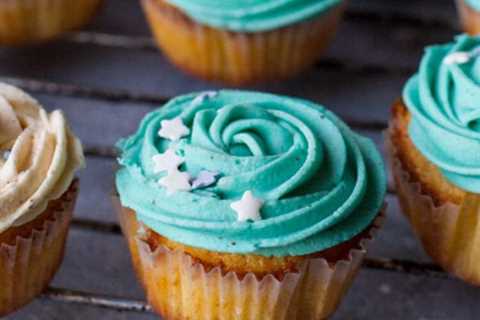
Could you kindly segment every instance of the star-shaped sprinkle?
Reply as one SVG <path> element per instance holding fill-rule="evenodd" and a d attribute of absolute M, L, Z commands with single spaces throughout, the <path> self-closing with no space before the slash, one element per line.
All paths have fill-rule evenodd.
<path fill-rule="evenodd" d="M 180 117 L 169 120 L 161 120 L 161 128 L 158 133 L 160 137 L 168 139 L 172 141 L 177 141 L 181 138 L 189 134 L 190 132 L 189 128 L 185 126 L 183 122 Z"/>
<path fill-rule="evenodd" d="M 468 52 L 455 52 L 448 55 L 444 58 L 443 62 L 448 65 L 457 64 L 462 64 L 466 63 L 470 60 L 470 56 Z"/>
<path fill-rule="evenodd" d="M 201 170 L 203 171 L 200 171 L 197 177 L 193 180 L 192 184 L 192 188 L 195 189 L 204 187 L 208 187 L 216 182 L 216 178 L 219 174 L 218 172 L 214 172 L 206 170 Z"/>
<path fill-rule="evenodd" d="M 174 149 L 170 148 L 163 153 L 153 156 L 152 159 L 154 165 L 153 168 L 154 173 L 159 173 L 165 171 L 170 171 L 176 169 L 183 163 L 184 163 L 184 159 L 176 154 Z"/>
<path fill-rule="evenodd" d="M 175 170 L 170 170 L 166 176 L 161 178 L 158 182 L 161 186 L 165 187 L 168 195 L 172 195 L 178 191 L 191 191 L 190 179 L 190 175 L 186 172 L 181 172 L 177 169 L 173 169 Z"/>
<path fill-rule="evenodd" d="M 218 94 L 218 92 L 214 91 L 207 91 L 200 94 L 191 101 L 191 105 L 194 106 L 200 105 L 201 104 L 207 100 L 211 99 L 217 96 Z"/>
<path fill-rule="evenodd" d="M 468 52 L 464 51 L 462 51 L 454 52 L 448 55 L 444 58 L 443 63 L 448 64 L 446 65 L 459 64 L 464 64 L 468 62 L 472 59 L 480 56 L 480 47 L 478 47 Z"/>
<path fill-rule="evenodd" d="M 243 193 L 242 198 L 238 201 L 231 203 L 231 207 L 237 214 L 237 221 L 246 221 L 250 220 L 254 221 L 261 220 L 260 210 L 263 205 L 263 201 L 255 197 L 252 192 L 249 190 Z"/>

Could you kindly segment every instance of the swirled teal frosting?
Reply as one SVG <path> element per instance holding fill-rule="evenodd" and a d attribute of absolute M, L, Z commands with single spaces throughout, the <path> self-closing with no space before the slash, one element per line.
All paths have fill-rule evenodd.
<path fill-rule="evenodd" d="M 348 240 L 367 228 L 381 209 L 386 188 L 386 181 L 382 159 L 371 141 L 354 133 L 332 113 L 320 106 L 304 100 L 261 93 L 238 91 L 219 91 L 216 96 L 199 104 L 191 103 L 198 94 L 190 94 L 173 99 L 161 108 L 147 115 L 134 135 L 119 142 L 121 167 L 116 176 L 116 185 L 123 205 L 136 210 L 138 218 L 150 228 L 170 239 L 187 245 L 220 252 L 249 253 L 270 256 L 302 255 L 319 251 Z M 161 121 L 179 116 L 190 130 L 190 134 L 176 143 L 177 154 L 182 155 L 186 161 L 180 169 L 194 176 L 201 170 L 220 172 L 220 178 L 214 186 L 189 192 L 180 191 L 169 196 L 157 182 L 161 174 L 153 174 L 152 157 L 170 146 L 171 142 L 158 136 Z M 264 201 L 259 221 L 238 222 L 236 212 L 229 206 L 248 190 Z"/>
<path fill-rule="evenodd" d="M 450 64 L 444 62 L 445 57 L 454 52 L 469 52 L 480 45 L 480 38 L 463 35 L 456 38 L 455 43 L 428 47 L 420 65 L 419 72 L 408 81 L 403 93 L 404 100 L 412 115 L 412 119 L 409 127 L 409 134 L 415 145 L 425 157 L 438 166 L 442 173 L 449 181 L 463 189 L 480 194 L 480 59 L 476 57 L 472 58 L 469 62 L 461 64 L 454 63 Z"/>
<path fill-rule="evenodd" d="M 480 0 L 466 0 L 466 3 L 471 6 L 471 7 L 475 9 L 480 10 Z"/>
<path fill-rule="evenodd" d="M 298 22 L 311 18 L 328 10 L 334 6 L 340 4 L 342 0 L 166 0 L 179 8 L 190 17 L 194 20 L 206 25 L 218 28 L 236 31 L 255 32 L 264 31 L 286 26 Z"/>

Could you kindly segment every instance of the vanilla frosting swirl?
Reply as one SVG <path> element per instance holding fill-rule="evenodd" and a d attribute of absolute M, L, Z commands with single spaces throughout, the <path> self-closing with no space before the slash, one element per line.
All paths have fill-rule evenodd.
<path fill-rule="evenodd" d="M 425 157 L 438 166 L 442 173 L 449 181 L 463 189 L 480 194 L 480 55 L 473 50 L 480 48 L 480 38 L 463 35 L 456 38 L 455 42 L 450 44 L 433 46 L 427 48 L 418 73 L 410 79 L 404 89 L 403 98 L 412 115 L 412 119 L 409 127 L 409 134 L 416 147 L 420 150 Z M 457 59 L 470 54 L 474 55 L 464 61 Z"/>
<path fill-rule="evenodd" d="M 31 97 L 24 92 L 12 86 L 0 82 L 0 233 L 10 227 L 24 224 L 32 220 L 45 210 L 49 201 L 59 198 L 68 188 L 73 180 L 75 171 L 84 165 L 84 159 L 80 142 L 71 132 L 67 125 L 63 114 L 59 111 L 55 111 L 49 114 Z"/>
<path fill-rule="evenodd" d="M 163 107 L 147 115 L 134 135 L 120 142 L 121 156 L 119 160 L 121 167 L 117 173 L 116 184 L 123 205 L 135 210 L 139 219 L 152 229 L 171 239 L 188 245 L 221 252 L 252 253 L 270 256 L 301 255 L 319 251 L 347 240 L 364 230 L 369 226 L 382 207 L 386 186 L 382 159 L 371 141 L 354 133 L 337 117 L 321 106 L 299 99 L 252 92 L 224 90 L 206 100 L 198 99 L 198 94 L 185 95 L 172 100 Z M 202 170 L 220 173 L 217 183 L 207 188 L 188 192 L 178 191 L 170 196 L 157 180 L 166 173 L 155 173 L 152 158 L 172 146 L 185 161 L 181 169 L 194 177 Z M 263 201 L 260 220 L 253 222 L 239 222 L 231 204 L 241 198 L 247 190 Z M 180 117 L 191 133 L 174 143 L 158 136 L 162 120 Z"/>
<path fill-rule="evenodd" d="M 182 10 L 192 19 L 206 25 L 227 30 L 253 32 L 265 31 L 285 26 L 305 20 L 313 17 L 329 10 L 335 6 L 340 4 L 343 0 L 166 0 Z"/>

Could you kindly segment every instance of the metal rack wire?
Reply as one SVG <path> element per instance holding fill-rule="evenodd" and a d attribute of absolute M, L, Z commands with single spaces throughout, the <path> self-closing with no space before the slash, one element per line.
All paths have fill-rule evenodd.
<path fill-rule="evenodd" d="M 13 77 L 0 77 L 0 80 L 14 85 L 33 93 L 111 101 L 128 102 L 139 102 L 152 105 L 152 108 L 167 101 L 171 97 L 141 93 L 135 91 L 107 89 L 52 82 L 36 79 Z M 146 302 L 92 292 L 79 291 L 66 288 L 51 287 L 43 293 L 40 299 L 68 303 L 80 304 L 106 308 L 122 311 L 141 312 L 151 312 L 151 308 Z M 113 47 L 123 49 L 157 50 L 153 40 L 147 37 L 138 37 L 92 32 L 76 32 L 61 40 L 66 44 L 78 44 Z M 379 257 L 369 257 L 364 262 L 364 268 L 388 271 L 424 277 L 443 278 L 451 278 L 448 274 L 444 272 L 436 265 L 407 260 L 390 259 Z M 455 31 L 455 26 L 448 22 L 434 18 L 416 17 L 400 14 L 384 14 L 373 12 L 350 11 L 346 15 L 346 19 L 353 20 L 377 20 L 381 23 L 419 25 L 431 28 L 441 28 Z M 322 60 L 315 67 L 321 69 L 331 69 L 359 74 L 410 74 L 415 71 L 406 67 L 391 67 L 380 64 L 358 65 L 330 58 Z M 104 234 L 121 234 L 119 224 L 75 217 L 72 223 L 74 228 L 83 229 Z M 375 121 L 366 121 L 346 118 L 346 122 L 354 129 L 363 129 L 381 133 L 386 127 L 388 123 Z M 90 157 L 115 158 L 116 154 L 113 146 L 109 147 L 90 145 L 85 145 L 85 154 Z M 395 197 L 394 187 L 390 185 L 388 192 Z"/>

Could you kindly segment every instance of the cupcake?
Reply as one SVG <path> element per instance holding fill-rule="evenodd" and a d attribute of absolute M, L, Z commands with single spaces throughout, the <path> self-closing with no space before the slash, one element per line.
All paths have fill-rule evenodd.
<path fill-rule="evenodd" d="M 78 0 L 74 1 L 70 0 L 2 0 L 0 3 L 0 25 L 0 45 L 23 45 L 42 42 L 55 38 L 65 33 L 79 28 L 88 23 L 101 4 L 103 0 Z"/>
<path fill-rule="evenodd" d="M 458 11 L 460 16 L 461 23 L 465 31 L 473 35 L 480 33 L 480 0 L 456 0 L 457 4 Z"/>
<path fill-rule="evenodd" d="M 199 0 L 142 0 L 143 7 L 158 44 L 169 59 L 181 69 L 205 79 L 219 81 L 237 85 L 269 80 L 276 80 L 297 74 L 313 64 L 325 49 L 334 36 L 345 5 L 345 0 L 317 0 L 313 1 L 295 0 L 286 1 L 266 0 L 243 1 L 239 0 L 229 1 Z"/>
<path fill-rule="evenodd" d="M 118 144 L 121 154 L 119 161 L 120 167 L 116 174 L 117 206 L 122 227 L 131 251 L 133 263 L 152 307 L 166 319 L 325 319 L 332 313 L 351 284 L 366 252 L 365 245 L 379 225 L 383 210 L 386 181 L 382 159 L 371 141 L 354 133 L 335 115 L 321 106 L 305 100 L 253 92 L 224 90 L 179 96 L 145 117 L 136 133 Z"/>
<path fill-rule="evenodd" d="M 428 47 L 420 65 L 419 72 L 408 81 L 403 92 L 403 99 L 393 106 L 392 118 L 387 137 L 387 143 L 392 160 L 392 169 L 401 206 L 426 251 L 434 261 L 453 274 L 473 284 L 480 285 L 480 234 L 480 114 L 478 106 L 480 99 L 480 39 L 464 35 L 456 38 L 454 43 Z"/>
<path fill-rule="evenodd" d="M 62 261 L 65 242 L 78 189 L 78 179 L 74 178 L 75 171 L 83 166 L 84 160 L 80 143 L 67 126 L 65 119 L 61 112 L 55 111 L 49 114 L 31 97 L 17 88 L 0 83 L 0 316 L 5 315 L 28 303 L 46 288 Z"/>

